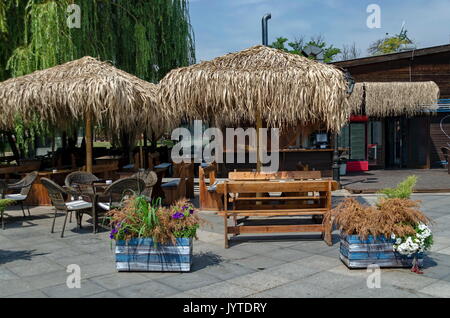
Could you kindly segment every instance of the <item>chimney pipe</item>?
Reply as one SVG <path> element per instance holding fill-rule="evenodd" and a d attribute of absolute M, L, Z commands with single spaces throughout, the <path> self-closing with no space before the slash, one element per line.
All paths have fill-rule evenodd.
<path fill-rule="evenodd" d="M 271 14 L 269 13 L 262 18 L 262 44 L 266 46 L 268 46 L 268 20 L 271 19 Z"/>

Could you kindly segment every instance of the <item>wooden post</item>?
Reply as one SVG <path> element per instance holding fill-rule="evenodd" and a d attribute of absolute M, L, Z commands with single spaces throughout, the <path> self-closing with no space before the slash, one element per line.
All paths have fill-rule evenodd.
<path fill-rule="evenodd" d="M 92 116 L 89 112 L 85 117 L 85 131 L 86 153 L 86 171 L 92 173 L 93 169 L 93 145 L 92 140 L 93 142 L 92 134 L 93 130 L 91 129 L 93 128 L 92 123 Z"/>
<path fill-rule="evenodd" d="M 145 135 L 141 134 L 140 147 L 139 162 L 140 160 L 139 167 L 139 168 L 144 169 L 145 169 L 144 157 L 143 146 L 144 140 L 144 136 Z"/>
<path fill-rule="evenodd" d="M 260 141 L 260 129 L 263 128 L 262 119 L 260 114 L 257 110 L 256 115 L 256 124 L 257 136 L 256 134 L 257 140 L 257 156 L 256 154 L 257 160 L 257 172 L 261 172 L 262 162 L 261 164 L 260 151 L 260 146 L 261 148 Z"/>

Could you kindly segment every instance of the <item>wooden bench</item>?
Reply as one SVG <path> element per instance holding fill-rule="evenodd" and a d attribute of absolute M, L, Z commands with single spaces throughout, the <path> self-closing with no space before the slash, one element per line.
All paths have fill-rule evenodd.
<path fill-rule="evenodd" d="M 240 234 L 257 233 L 267 233 L 320 232 L 326 243 L 331 246 L 331 224 L 324 224 L 323 219 L 324 214 L 332 208 L 332 191 L 337 190 L 338 186 L 334 180 L 291 181 L 287 180 L 281 181 L 250 181 L 228 181 L 217 185 L 216 190 L 224 199 L 226 203 L 220 213 L 224 218 L 225 240 L 225 248 L 229 247 L 229 234 L 236 236 Z M 250 217 L 265 217 L 269 224 L 245 225 Z M 312 224 L 290 224 L 294 221 L 298 223 L 299 219 L 293 219 L 294 216 L 319 216 L 311 219 Z M 284 224 L 279 225 L 273 217 L 289 217 L 289 220 L 277 220 Z M 228 217 L 233 217 L 234 226 L 228 226 Z M 277 196 L 271 196 L 270 193 L 282 193 Z M 228 204 L 232 206 L 230 211 Z M 242 220 L 237 217 L 244 217 Z M 241 202 L 245 204 L 236 204 Z"/>
<path fill-rule="evenodd" d="M 285 180 L 289 179 L 298 180 L 304 180 L 321 179 L 322 175 L 321 171 L 279 171 L 281 172 L 271 173 L 245 172 L 233 172 L 229 173 L 229 180 L 237 181 L 256 180 L 264 181 L 275 180 Z"/>
<path fill-rule="evenodd" d="M 186 198 L 187 195 L 186 190 L 186 183 L 187 185 L 189 167 L 194 164 L 186 163 L 182 163 L 173 168 L 177 170 L 176 174 L 177 176 L 175 180 L 162 184 L 161 187 L 164 193 L 164 204 L 169 205 L 176 203 L 176 201 Z"/>
<path fill-rule="evenodd" d="M 186 186 L 185 197 L 189 199 L 191 199 L 195 197 L 194 190 L 194 164 L 192 161 L 191 163 L 187 162 L 189 163 L 178 164 L 174 163 L 173 166 L 173 177 L 175 178 L 179 178 L 183 175 L 186 179 Z"/>
<path fill-rule="evenodd" d="M 199 200 L 200 210 L 207 211 L 220 211 L 223 207 L 222 196 L 217 193 L 215 189 L 216 186 L 217 164 L 213 163 L 214 164 L 199 166 Z M 206 180 L 209 179 L 209 182 Z"/>

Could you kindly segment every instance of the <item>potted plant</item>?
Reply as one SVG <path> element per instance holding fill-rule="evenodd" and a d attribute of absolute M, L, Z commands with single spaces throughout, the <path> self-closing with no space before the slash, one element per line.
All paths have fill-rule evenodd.
<path fill-rule="evenodd" d="M 418 178 L 412 176 L 402 182 L 395 188 L 381 191 L 384 195 L 375 206 L 366 206 L 351 198 L 347 199 L 327 215 L 328 220 L 338 227 L 341 231 L 340 258 L 349 268 L 365 268 L 369 265 L 375 264 L 381 267 L 412 267 L 413 271 L 420 273 L 420 267 L 422 263 L 425 251 L 429 249 L 433 243 L 432 233 L 429 227 L 431 221 L 419 210 L 420 202 L 411 200 L 410 196 Z"/>
<path fill-rule="evenodd" d="M 14 200 L 6 199 L 0 199 L 0 220 L 2 229 L 4 229 L 4 212 L 8 206 L 14 205 L 15 201 Z"/>
<path fill-rule="evenodd" d="M 200 225 L 204 222 L 199 216 L 193 205 L 185 200 L 179 202 L 169 207 L 163 207 L 160 199 L 151 203 L 147 201 L 145 197 L 137 196 L 125 200 L 121 208 L 111 211 L 109 215 L 112 226 L 110 238 L 116 241 L 115 251 L 116 255 L 116 267 L 118 271 L 165 271 L 186 272 L 190 271 L 192 262 L 193 240 Z"/>

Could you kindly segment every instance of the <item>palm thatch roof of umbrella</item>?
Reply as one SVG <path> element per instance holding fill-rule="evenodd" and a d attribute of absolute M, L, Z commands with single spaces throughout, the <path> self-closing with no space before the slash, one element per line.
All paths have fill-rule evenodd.
<path fill-rule="evenodd" d="M 256 46 L 239 52 L 230 54 L 205 62 L 171 71 L 160 83 L 158 100 L 170 113 L 190 119 L 213 119 L 218 126 L 237 124 L 241 122 L 256 123 L 255 114 L 259 113 L 262 119 L 271 127 L 280 127 L 300 124 L 323 123 L 330 131 L 338 131 L 348 120 L 351 110 L 347 102 L 347 82 L 344 73 L 336 67 L 319 63 L 303 57 L 264 46 Z"/>
<path fill-rule="evenodd" d="M 4 127 L 12 127 L 16 114 L 20 114 L 24 121 L 30 120 L 38 115 L 40 119 L 49 121 L 58 126 L 76 120 L 85 120 L 88 115 L 98 123 L 104 125 L 113 130 L 125 130 L 130 131 L 138 129 L 154 127 L 156 129 L 162 128 L 161 112 L 156 102 L 156 96 L 157 86 L 118 69 L 106 62 L 102 62 L 92 57 L 86 57 L 20 77 L 10 79 L 0 84 L 0 110 L 2 114 L 0 118 L 0 124 Z"/>
<path fill-rule="evenodd" d="M 408 116 L 412 116 L 421 113 L 424 109 L 436 104 L 440 94 L 439 86 L 434 82 L 363 82 L 356 84 L 353 93 L 349 99 L 349 103 L 355 113 L 360 113 L 364 105 L 365 107 L 365 114 L 371 117 L 380 117 L 399 116 L 403 115 Z"/>

